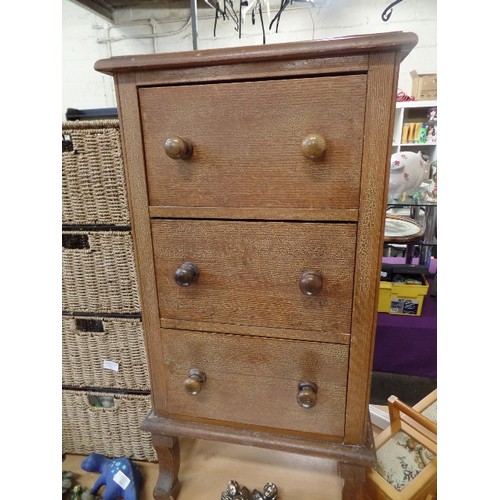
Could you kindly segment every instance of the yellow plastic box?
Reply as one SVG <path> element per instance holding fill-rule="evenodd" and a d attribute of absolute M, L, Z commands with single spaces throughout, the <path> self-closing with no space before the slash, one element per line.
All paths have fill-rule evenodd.
<path fill-rule="evenodd" d="M 424 299 L 428 292 L 429 284 L 422 274 L 423 285 L 393 283 L 381 280 L 380 285 L 378 305 L 378 312 L 382 312 L 399 315 L 420 316 Z"/>

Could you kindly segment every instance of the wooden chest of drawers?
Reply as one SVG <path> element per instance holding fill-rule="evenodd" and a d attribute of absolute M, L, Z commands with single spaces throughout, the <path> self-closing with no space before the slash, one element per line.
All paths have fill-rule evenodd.
<path fill-rule="evenodd" d="M 96 62 L 96 70 L 115 76 L 120 115 L 141 299 L 152 389 L 153 410 L 142 426 L 150 431 L 158 454 L 160 474 L 154 497 L 161 499 L 177 496 L 179 459 L 178 435 L 220 440 L 335 458 L 345 481 L 343 498 L 357 498 L 365 469 L 373 460 L 368 408 L 394 102 L 400 61 L 418 41 L 414 34 L 390 33 L 290 44 L 111 58 Z"/>

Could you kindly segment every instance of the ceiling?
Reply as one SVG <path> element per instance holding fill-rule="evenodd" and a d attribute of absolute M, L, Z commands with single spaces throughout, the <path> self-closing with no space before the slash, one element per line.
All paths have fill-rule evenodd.
<path fill-rule="evenodd" d="M 190 0 L 71 0 L 75 3 L 86 8 L 112 22 L 116 21 L 115 16 L 116 12 L 121 9 L 137 8 L 148 9 L 146 8 L 156 9 L 177 7 L 180 8 L 190 8 Z M 209 7 L 206 3 L 202 0 L 197 0 L 197 8 Z"/>

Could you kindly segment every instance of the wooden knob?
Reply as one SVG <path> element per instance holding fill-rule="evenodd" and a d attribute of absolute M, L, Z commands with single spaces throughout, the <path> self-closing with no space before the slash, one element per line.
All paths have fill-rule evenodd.
<path fill-rule="evenodd" d="M 188 394 L 195 395 L 199 393 L 202 389 L 203 385 L 206 381 L 206 377 L 204 373 L 200 370 L 196 369 L 192 369 L 189 371 L 188 378 L 184 382 L 184 388 Z"/>
<path fill-rule="evenodd" d="M 199 274 L 198 270 L 195 265 L 189 262 L 185 262 L 176 271 L 174 276 L 176 284 L 183 287 L 188 286 L 192 284 L 197 281 Z"/>
<path fill-rule="evenodd" d="M 315 406 L 317 402 L 317 391 L 318 389 L 316 384 L 312 382 L 305 381 L 300 383 L 298 387 L 297 402 L 304 408 L 311 408 Z"/>
<path fill-rule="evenodd" d="M 324 153 L 326 149 L 326 142 L 324 138 L 320 134 L 314 133 L 304 138 L 301 145 L 303 154 L 310 159 L 315 160 L 321 157 Z"/>
<path fill-rule="evenodd" d="M 189 140 L 176 136 L 171 136 L 166 140 L 164 145 L 166 153 L 170 158 L 175 159 L 186 159 L 190 157 L 192 153 L 193 149 L 192 144 Z"/>
<path fill-rule="evenodd" d="M 317 295 L 321 291 L 323 283 L 323 279 L 321 273 L 316 271 L 304 271 L 300 277 L 299 286 L 300 290 L 304 295 L 309 296 Z"/>

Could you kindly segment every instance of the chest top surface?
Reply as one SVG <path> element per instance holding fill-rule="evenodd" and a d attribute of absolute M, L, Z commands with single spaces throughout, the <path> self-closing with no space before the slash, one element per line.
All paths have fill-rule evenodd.
<path fill-rule="evenodd" d="M 380 51 L 391 52 L 399 52 L 401 62 L 418 42 L 418 38 L 414 33 L 402 32 L 383 33 L 348 36 L 317 40 L 239 47 L 233 47 L 179 52 L 122 56 L 117 56 L 97 61 L 94 66 L 97 71 L 111 75 L 122 73 L 156 71 L 154 70 L 234 65 L 279 61 L 291 64 L 295 61 L 305 61 L 313 59 L 325 59 L 333 57 L 361 56 Z"/>

